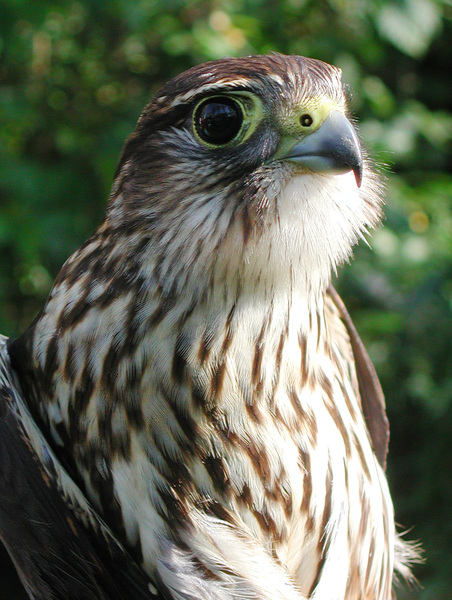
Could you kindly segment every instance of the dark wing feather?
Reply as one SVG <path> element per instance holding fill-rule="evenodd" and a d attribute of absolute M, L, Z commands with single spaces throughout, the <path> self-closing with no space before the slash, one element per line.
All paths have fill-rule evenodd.
<path fill-rule="evenodd" d="M 350 340 L 355 362 L 363 411 L 369 433 L 372 440 L 374 451 L 381 465 L 385 470 L 389 439 L 389 423 L 386 415 L 384 395 L 375 369 L 366 350 L 340 297 L 333 287 L 329 286 L 327 293 L 334 303 L 347 330 Z"/>
<path fill-rule="evenodd" d="M 150 592 L 148 578 L 134 562 L 88 503 L 80 490 L 69 477 L 58 461 L 49 445 L 31 417 L 22 399 L 19 386 L 11 370 L 5 344 L 6 338 L 0 337 L 0 536 L 14 563 L 29 597 L 39 600 L 142 600 L 157 597 Z"/>

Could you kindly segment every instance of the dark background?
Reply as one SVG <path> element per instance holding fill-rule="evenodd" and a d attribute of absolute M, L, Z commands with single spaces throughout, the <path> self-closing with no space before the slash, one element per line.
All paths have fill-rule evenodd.
<path fill-rule="evenodd" d="M 357 250 L 353 265 L 342 270 L 338 286 L 374 361 L 385 390 L 392 432 L 388 472 L 399 524 L 411 529 L 407 537 L 423 541 L 426 562 L 415 570 L 422 587 L 402 593 L 401 598 L 448 600 L 452 597 L 452 205 L 452 81 L 452 7 L 448 0 L 247 0 L 183 2 L 172 1 L 110 0 L 72 1 L 0 0 L 0 331 L 13 336 L 26 328 L 40 307 L 61 264 L 90 233 L 101 219 L 121 146 L 151 94 L 169 78 L 196 63 L 224 56 L 276 51 L 314 56 L 340 66 L 351 88 L 353 108 L 361 123 L 361 132 L 372 155 L 387 168 L 387 202 L 385 227 L 371 235 L 372 251 L 363 245 Z M 0 555 L 0 599 L 22 598 L 6 555 Z"/>

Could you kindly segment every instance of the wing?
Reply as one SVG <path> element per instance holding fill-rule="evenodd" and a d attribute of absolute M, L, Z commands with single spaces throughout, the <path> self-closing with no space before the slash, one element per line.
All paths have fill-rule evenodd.
<path fill-rule="evenodd" d="M 375 369 L 365 348 L 341 299 L 335 289 L 330 285 L 327 291 L 327 295 L 332 301 L 338 312 L 340 317 L 346 328 L 350 341 L 356 368 L 363 412 L 373 445 L 374 451 L 381 465 L 385 470 L 389 439 L 389 424 L 386 416 L 384 395 Z"/>
<path fill-rule="evenodd" d="M 21 396 L 20 387 L 11 370 L 4 337 L 0 335 L 0 538 L 5 545 L 15 565 L 25 589 L 31 598 L 38 600 L 139 600 L 162 597 L 151 593 L 150 580 L 131 558 L 87 501 L 81 491 L 64 470 L 30 414 Z"/>

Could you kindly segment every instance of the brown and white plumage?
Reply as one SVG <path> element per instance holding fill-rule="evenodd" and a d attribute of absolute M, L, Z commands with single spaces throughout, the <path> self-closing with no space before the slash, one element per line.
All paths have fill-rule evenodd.
<path fill-rule="evenodd" d="M 7 346 L 30 410 L 63 464 L 120 542 L 147 573 L 155 589 L 168 599 L 385 600 L 391 597 L 394 568 L 406 573 L 402 546 L 395 534 L 392 505 L 383 469 L 387 444 L 386 418 L 378 381 L 346 312 L 330 285 L 331 272 L 349 257 L 353 246 L 380 218 L 380 187 L 347 117 L 347 108 L 339 69 L 311 59 L 276 55 L 217 61 L 196 67 L 171 81 L 145 109 L 121 156 L 105 220 L 94 234 L 63 266 L 44 308 L 27 332 Z"/>

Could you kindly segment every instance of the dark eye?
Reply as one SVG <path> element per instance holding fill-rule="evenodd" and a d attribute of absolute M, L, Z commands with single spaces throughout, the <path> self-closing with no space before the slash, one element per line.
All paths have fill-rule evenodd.
<path fill-rule="evenodd" d="M 241 128 L 243 120 L 243 113 L 239 104 L 230 98 L 222 97 L 207 99 L 197 107 L 194 117 L 194 122 L 197 134 L 204 142 L 215 145 L 223 145 L 233 140 L 239 132 Z"/>

